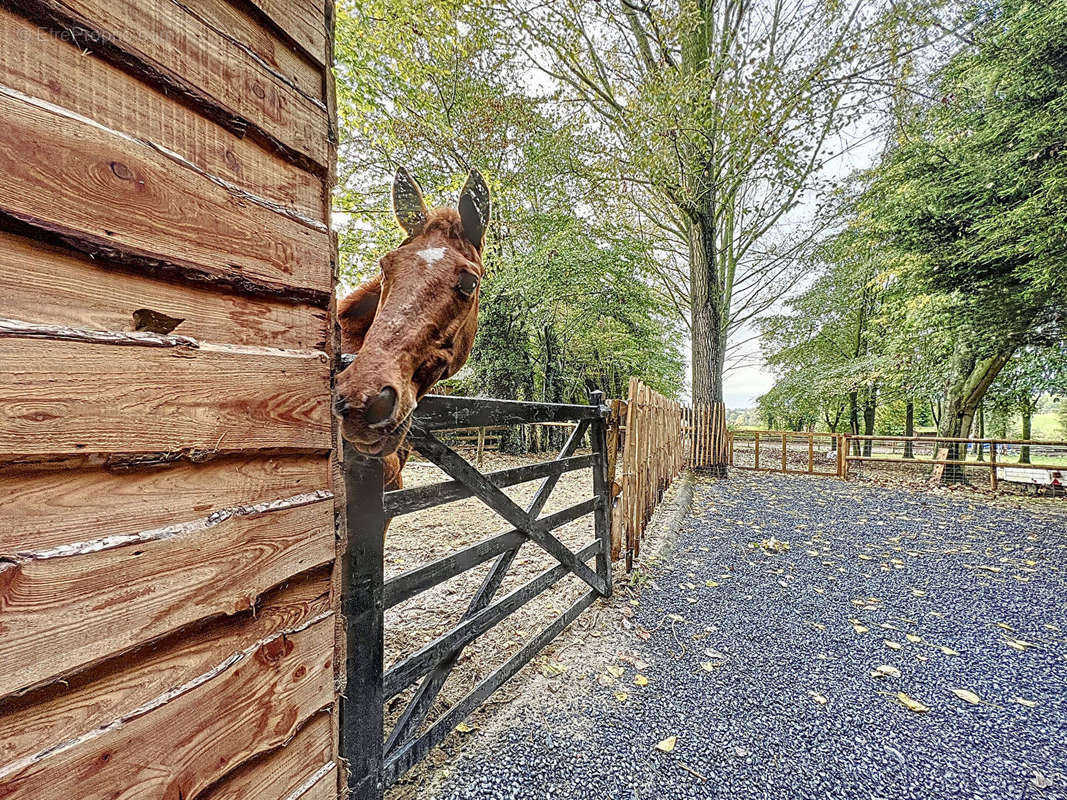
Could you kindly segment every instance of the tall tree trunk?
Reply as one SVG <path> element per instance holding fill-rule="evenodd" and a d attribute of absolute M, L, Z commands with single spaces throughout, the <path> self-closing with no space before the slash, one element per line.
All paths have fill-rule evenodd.
<path fill-rule="evenodd" d="M 863 414 L 864 420 L 864 436 L 873 436 L 875 429 L 875 422 L 877 395 L 877 390 L 873 388 L 868 391 L 868 394 L 864 402 Z M 871 457 L 873 448 L 873 441 L 870 439 L 865 439 L 863 443 L 863 455 Z"/>
<path fill-rule="evenodd" d="M 985 435 L 984 410 L 984 401 L 978 405 L 977 424 L 978 429 L 977 436 L 978 439 L 984 439 Z M 977 446 L 977 461 L 984 461 L 984 444 L 980 441 Z"/>
<path fill-rule="evenodd" d="M 1033 405 L 1027 400 L 1022 407 L 1022 434 L 1021 438 L 1024 440 L 1030 440 L 1032 433 L 1032 419 Z M 1027 445 L 1023 445 L 1020 450 L 1019 464 L 1027 464 L 1031 463 L 1030 447 Z"/>
<path fill-rule="evenodd" d="M 950 378 L 942 411 L 938 435 L 944 438 L 963 438 L 969 434 L 977 410 L 990 386 L 1014 352 L 1014 347 L 985 358 L 978 358 L 969 352 L 966 347 L 960 347 L 954 355 L 949 365 Z M 944 465 L 941 469 L 935 466 L 933 477 L 943 483 L 961 483 L 966 481 L 963 465 Z M 946 443 L 946 448 L 939 448 L 947 460 L 963 461 L 967 450 L 961 443 Z"/>
<path fill-rule="evenodd" d="M 710 214 L 699 214 L 691 217 L 688 230 L 691 286 L 691 325 L 692 393 L 694 403 L 722 403 L 726 340 L 723 309 L 724 293 L 718 277 L 714 222 Z M 717 477 L 726 477 L 726 463 L 722 453 L 716 452 L 716 460 L 706 468 Z M 715 415 L 720 423 L 713 435 L 725 442 L 725 415 Z"/>
<path fill-rule="evenodd" d="M 905 436 L 909 438 L 904 445 L 904 452 L 903 457 L 906 459 L 914 459 L 913 446 L 913 442 L 909 440 L 914 436 L 914 402 L 909 399 L 906 404 Z"/>
<path fill-rule="evenodd" d="M 859 415 L 858 392 L 854 391 L 849 394 L 849 421 L 850 431 L 854 436 L 859 434 Z M 853 455 L 861 455 L 859 440 L 853 440 Z"/>

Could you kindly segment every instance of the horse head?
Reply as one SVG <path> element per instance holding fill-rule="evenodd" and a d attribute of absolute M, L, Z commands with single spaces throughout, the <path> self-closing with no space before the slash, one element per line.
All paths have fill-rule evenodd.
<path fill-rule="evenodd" d="M 352 364 L 337 377 L 335 410 L 341 420 L 341 434 L 365 455 L 383 457 L 396 452 L 410 425 L 410 416 L 417 403 L 439 380 L 451 376 L 465 364 L 474 343 L 480 286 L 484 270 L 481 254 L 490 213 L 489 190 L 478 171 L 471 171 L 462 190 L 457 208 L 427 209 L 420 187 L 406 170 L 399 169 L 392 188 L 394 213 L 407 236 L 400 246 L 380 259 L 380 275 L 364 283 L 338 304 L 343 351 L 357 354 Z"/>

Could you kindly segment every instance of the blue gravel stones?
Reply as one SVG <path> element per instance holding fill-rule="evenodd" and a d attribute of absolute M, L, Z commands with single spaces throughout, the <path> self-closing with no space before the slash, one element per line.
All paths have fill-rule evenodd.
<path fill-rule="evenodd" d="M 668 562 L 655 570 L 616 648 L 647 664 L 648 687 L 635 686 L 633 663 L 611 661 L 626 670 L 615 687 L 576 675 L 608 666 L 586 663 L 575 647 L 562 657 L 574 667 L 559 679 L 567 687 L 546 699 L 522 700 L 503 733 L 470 739 L 444 786 L 433 795 L 440 800 L 503 798 L 559 798 L 563 800 L 670 800 L 686 798 L 831 798 L 905 800 L 1036 798 L 1067 800 L 1067 528 L 1063 517 L 989 507 L 965 500 L 841 483 L 837 480 L 734 472 L 727 481 L 698 483 L 693 508 Z M 772 553 L 752 545 L 773 538 L 790 544 L 786 552 Z M 897 699 L 898 691 L 930 708 L 924 713 L 911 712 Z M 671 753 L 655 751 L 656 743 L 674 734 L 679 740 Z M 900 677 L 870 675 L 882 664 L 900 671 Z M 973 705 L 949 690 L 965 689 L 981 699 Z M 630 607 L 624 596 L 611 603 L 613 614 Z M 652 633 L 646 642 L 634 634 L 641 629 Z"/>

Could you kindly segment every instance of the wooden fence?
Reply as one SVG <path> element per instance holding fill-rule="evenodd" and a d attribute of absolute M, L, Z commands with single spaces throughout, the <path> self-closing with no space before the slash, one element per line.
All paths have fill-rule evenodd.
<path fill-rule="evenodd" d="M 844 434 L 828 433 L 757 430 L 739 430 L 730 432 L 727 437 L 728 459 L 730 466 L 741 469 L 788 473 L 843 476 L 842 444 Z"/>
<path fill-rule="evenodd" d="M 991 490 L 999 489 L 1000 475 L 1005 468 L 1020 468 L 1056 473 L 1067 472 L 1067 464 L 1041 463 L 1040 454 L 1032 451 L 1053 448 L 1059 450 L 1067 448 L 1067 442 L 1061 441 L 956 438 L 952 437 L 918 437 L 863 435 L 848 435 L 843 460 L 842 477 L 847 478 L 852 465 L 871 463 L 898 467 L 931 466 L 933 479 L 963 480 L 966 470 L 987 470 Z M 1013 458 L 1005 451 L 1009 448 L 1018 448 L 1021 452 Z M 895 451 L 897 444 L 904 448 L 899 456 Z M 971 460 L 966 457 L 972 450 L 976 455 Z M 925 457 L 925 450 L 929 450 L 929 457 Z M 951 471 L 951 475 L 945 475 L 945 470 Z M 1020 459 L 1024 451 L 1027 458 Z"/>
<path fill-rule="evenodd" d="M 625 427 L 617 440 L 622 453 L 622 469 L 618 500 L 614 509 L 612 529 L 613 554 L 616 559 L 625 545 L 626 570 L 632 569 L 633 560 L 639 556 L 643 532 L 665 490 L 685 465 L 681 406 L 657 393 L 635 378 L 630 380 L 625 408 Z"/>
<path fill-rule="evenodd" d="M 1040 451 L 1054 449 L 1059 453 L 1067 450 L 1067 442 L 1057 441 L 958 438 L 930 436 L 893 436 L 759 430 L 730 431 L 727 437 L 728 461 L 733 468 L 783 473 L 829 475 L 845 479 L 857 468 L 865 464 L 877 464 L 884 468 L 913 469 L 917 467 L 931 467 L 931 478 L 938 480 L 945 478 L 941 470 L 955 469 L 954 479 L 961 480 L 965 470 L 986 470 L 991 488 L 997 489 L 1004 469 L 1009 467 L 1047 471 L 1052 473 L 1067 472 L 1067 464 L 1045 463 L 1040 462 Z M 1021 452 L 1009 454 L 1008 448 L 1016 448 Z M 960 457 L 972 452 L 973 458 Z"/>
<path fill-rule="evenodd" d="M 726 409 L 723 403 L 702 404 L 698 403 L 691 407 L 681 407 L 682 421 L 683 451 L 686 455 L 686 465 L 694 469 L 719 468 L 728 463 L 728 437 L 726 425 Z"/>
<path fill-rule="evenodd" d="M 115 0 L 18 0 L 0 4 L 0 534 L 0 795 L 7 800 L 150 798 L 321 800 L 338 796 L 335 697 L 345 654 L 337 645 L 336 540 L 330 378 L 335 253 L 329 215 L 334 152 L 331 2 Z"/>

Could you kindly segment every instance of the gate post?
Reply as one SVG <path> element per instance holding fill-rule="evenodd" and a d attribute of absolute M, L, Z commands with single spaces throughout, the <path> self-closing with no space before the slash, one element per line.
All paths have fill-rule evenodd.
<path fill-rule="evenodd" d="M 594 512 L 594 523 L 595 533 L 600 545 L 596 559 L 597 572 L 604 582 L 606 597 L 612 595 L 611 525 L 612 507 L 611 486 L 607 478 L 608 457 L 606 433 L 606 416 L 610 411 L 603 403 L 604 395 L 600 390 L 589 391 L 589 404 L 597 408 L 598 414 L 590 423 L 590 438 L 595 460 L 593 472 L 593 490 L 599 502 Z"/>
<path fill-rule="evenodd" d="M 340 704 L 340 755 L 347 765 L 347 784 L 350 800 L 381 800 L 384 791 L 383 770 L 383 626 L 384 540 L 383 472 L 381 460 L 363 458 L 346 440 L 343 444 L 343 470 L 346 496 L 344 546 L 341 564 L 341 609 L 345 634 L 345 685 Z"/>

